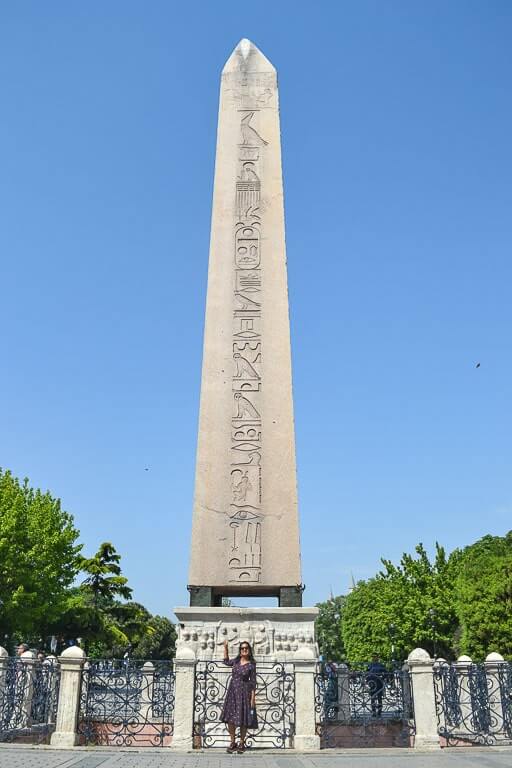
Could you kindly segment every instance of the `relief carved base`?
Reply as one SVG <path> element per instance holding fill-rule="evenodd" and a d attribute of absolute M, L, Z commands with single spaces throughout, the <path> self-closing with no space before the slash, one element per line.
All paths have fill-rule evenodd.
<path fill-rule="evenodd" d="M 237 656 L 239 643 L 247 640 L 252 646 L 256 661 L 279 662 L 292 662 L 298 660 L 315 660 L 319 658 L 318 645 L 316 641 L 314 623 L 318 613 L 318 608 L 277 607 L 273 608 L 197 607 L 174 608 L 174 612 L 178 621 L 178 636 L 176 648 L 176 659 L 222 660 L 224 653 L 224 641 L 227 640 L 230 658 Z"/>

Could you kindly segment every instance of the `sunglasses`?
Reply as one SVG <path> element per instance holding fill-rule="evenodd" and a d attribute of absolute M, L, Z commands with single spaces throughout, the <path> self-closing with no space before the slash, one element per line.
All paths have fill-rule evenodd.
<path fill-rule="evenodd" d="M 242 651 L 248 651 L 250 650 L 248 646 L 241 646 L 240 649 Z"/>

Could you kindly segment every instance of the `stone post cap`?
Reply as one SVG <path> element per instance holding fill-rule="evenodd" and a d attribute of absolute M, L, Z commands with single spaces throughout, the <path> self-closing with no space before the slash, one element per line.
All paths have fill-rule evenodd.
<path fill-rule="evenodd" d="M 68 660 L 84 660 L 86 655 L 83 649 L 78 646 L 70 646 L 63 651 L 59 659 Z"/>
<path fill-rule="evenodd" d="M 188 663 L 195 662 L 196 658 L 194 651 L 190 648 L 184 647 L 186 646 L 182 646 L 177 648 L 175 657 L 175 661 Z"/>
<path fill-rule="evenodd" d="M 428 652 L 421 648 L 416 648 L 408 654 L 408 662 L 425 664 L 433 661 Z"/>
<path fill-rule="evenodd" d="M 485 663 L 504 663 L 505 661 L 504 657 L 500 654 L 496 652 L 491 652 L 486 656 Z"/>
<path fill-rule="evenodd" d="M 36 659 L 36 654 L 34 651 L 28 650 L 21 654 L 20 658 L 26 661 L 32 660 Z"/>
<path fill-rule="evenodd" d="M 5 658 L 9 656 L 8 652 L 4 647 L 0 646 L 0 658 Z"/>
<path fill-rule="evenodd" d="M 459 656 L 457 660 L 458 665 L 459 664 L 471 664 L 473 663 L 472 658 L 468 655 L 462 654 L 464 655 Z"/>

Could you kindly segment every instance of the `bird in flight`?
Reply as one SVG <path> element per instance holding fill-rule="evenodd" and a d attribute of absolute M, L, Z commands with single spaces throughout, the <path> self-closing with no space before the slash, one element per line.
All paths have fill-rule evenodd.
<path fill-rule="evenodd" d="M 477 362 L 476 366 L 474 367 L 479 368 L 481 366 L 480 362 Z"/>

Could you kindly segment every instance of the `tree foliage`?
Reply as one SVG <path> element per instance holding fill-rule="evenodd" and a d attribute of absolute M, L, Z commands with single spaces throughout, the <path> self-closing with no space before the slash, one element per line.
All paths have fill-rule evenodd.
<path fill-rule="evenodd" d="M 110 542 L 103 542 L 100 546 L 97 553 L 91 558 L 82 558 L 80 565 L 80 570 L 88 574 L 87 578 L 82 582 L 82 586 L 93 594 L 94 605 L 97 605 L 100 598 L 108 603 L 118 596 L 128 599 L 132 597 L 132 590 L 127 584 L 127 578 L 121 575 L 120 556 Z"/>
<path fill-rule="evenodd" d="M 73 518 L 61 509 L 60 501 L 47 493 L 32 489 L 26 479 L 22 484 L 8 472 L 0 471 L 0 631 L 9 637 L 11 646 L 16 639 L 38 644 L 40 639 L 55 635 L 59 640 L 59 652 L 69 642 L 81 638 L 90 655 L 110 657 L 122 655 L 129 647 L 131 655 L 141 658 L 171 658 L 174 654 L 176 634 L 173 624 L 164 617 L 151 615 L 144 606 L 130 600 L 132 591 L 121 571 L 120 556 L 111 542 L 103 542 L 94 556 L 87 558 L 80 555 L 81 546 L 76 544 L 78 533 L 73 524 Z M 80 585 L 71 586 L 80 570 L 85 576 Z"/>
<path fill-rule="evenodd" d="M 159 616 L 154 616 L 141 604 L 134 602 L 127 602 L 113 601 L 110 605 L 104 607 L 102 615 L 102 631 L 98 632 L 87 640 L 87 649 L 90 656 L 96 658 L 120 658 L 126 653 L 133 658 L 156 659 L 169 659 L 174 657 L 175 651 L 176 632 L 174 626 L 169 619 Z"/>
<path fill-rule="evenodd" d="M 355 589 L 347 596 L 343 611 L 342 634 L 348 659 L 353 662 L 368 660 L 375 653 L 388 660 L 406 655 L 415 647 L 423 647 L 431 653 L 448 657 L 453 655 L 453 637 L 458 624 L 455 608 L 455 581 L 460 555 L 457 550 L 447 559 L 444 549 L 436 543 L 435 559 L 431 562 L 423 545 L 419 544 L 415 549 L 417 557 L 407 554 L 403 555 L 399 565 L 394 565 L 391 561 L 383 559 L 384 570 L 366 582 L 359 582 Z"/>
<path fill-rule="evenodd" d="M 67 589 L 73 581 L 78 571 L 80 546 L 76 544 L 78 533 L 74 526 L 72 517 L 61 508 L 60 500 L 53 498 L 50 493 L 31 488 L 27 478 L 22 483 L 9 472 L 0 470 L 0 590 L 2 631 L 7 634 L 17 633 L 28 635 L 33 633 L 36 628 L 40 634 L 60 614 L 66 601 Z"/>
<path fill-rule="evenodd" d="M 342 622 L 342 614 L 345 597 L 341 596 L 335 596 L 322 603 L 318 603 L 319 613 L 315 623 L 317 637 L 319 645 L 319 649 L 324 661 L 330 660 L 341 661 L 345 661 L 345 650 L 343 642 L 341 630 Z"/>
<path fill-rule="evenodd" d="M 488 535 L 463 550 L 456 586 L 456 608 L 461 627 L 460 636 L 460 651 L 469 655 L 475 660 L 481 660 L 492 651 L 500 652 L 505 657 L 512 658 L 512 530 L 505 537 L 495 537 Z"/>

